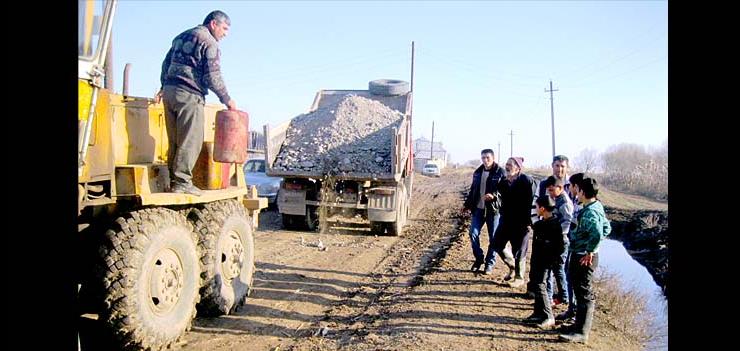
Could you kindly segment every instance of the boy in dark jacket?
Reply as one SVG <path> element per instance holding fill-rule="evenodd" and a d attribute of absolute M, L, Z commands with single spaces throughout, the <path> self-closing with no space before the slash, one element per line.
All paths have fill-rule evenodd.
<path fill-rule="evenodd" d="M 564 241 L 560 218 L 552 213 L 557 205 L 550 196 L 538 197 L 536 203 L 537 214 L 543 219 L 533 224 L 534 238 L 533 236 L 531 263 L 531 275 L 535 289 L 534 312 L 524 321 L 528 323 L 536 323 L 538 327 L 543 329 L 552 328 L 555 324 L 552 308 L 546 289 L 546 272 L 559 265 L 561 253 L 564 249 Z"/>
<path fill-rule="evenodd" d="M 497 183 L 505 175 L 503 170 L 495 161 L 493 150 L 485 149 L 480 152 L 482 165 L 474 172 L 471 186 L 463 208 L 463 212 L 470 212 L 472 216 L 469 235 L 475 260 L 471 270 L 476 273 L 485 260 L 485 274 L 491 274 L 496 256 L 492 243 L 499 216 L 498 213 L 500 200 L 497 188 Z M 479 236 L 484 224 L 487 225 L 489 244 L 485 258 L 481 249 Z"/>
<path fill-rule="evenodd" d="M 573 215 L 574 209 L 573 204 L 567 193 L 564 189 L 564 180 L 551 176 L 544 181 L 548 196 L 555 200 L 556 208 L 555 206 L 554 213 L 560 220 L 565 245 L 560 253 L 560 263 L 547 273 L 548 285 L 548 295 L 552 298 L 555 305 L 563 303 L 567 304 L 569 300 L 568 287 L 565 270 L 565 266 L 567 255 L 567 251 L 569 244 L 568 234 L 573 222 Z M 557 285 L 558 291 L 557 295 L 553 296 L 551 277 L 554 275 Z"/>

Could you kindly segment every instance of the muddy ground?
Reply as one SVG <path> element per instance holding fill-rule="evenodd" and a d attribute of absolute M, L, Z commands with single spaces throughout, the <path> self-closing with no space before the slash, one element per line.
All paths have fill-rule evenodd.
<path fill-rule="evenodd" d="M 184 350 L 554 350 L 640 350 L 641 346 L 606 323 L 602 311 L 597 310 L 594 327 L 588 346 L 558 343 L 556 331 L 542 331 L 521 322 L 532 312 L 532 300 L 526 298 L 524 287 L 513 289 L 501 283 L 507 270 L 499 258 L 493 276 L 477 275 L 469 271 L 473 258 L 467 233 L 469 221 L 458 216 L 473 169 L 444 170 L 441 178 L 430 178 L 416 174 L 414 183 L 411 216 L 401 237 L 371 235 L 366 228 L 338 223 L 326 234 L 281 230 L 279 214 L 274 210 L 262 213 L 256 236 L 256 272 L 253 289 L 246 305 L 232 315 L 215 318 L 198 318 L 179 346 Z M 481 235 L 481 244 L 487 248 L 487 235 Z M 320 241 L 328 249 L 322 250 L 315 245 Z"/>
<path fill-rule="evenodd" d="M 467 234 L 468 222 L 459 218 L 458 211 L 462 203 L 462 194 L 469 185 L 471 170 L 449 170 L 441 178 L 415 177 L 410 221 L 401 237 L 377 237 L 360 228 L 338 230 L 325 234 L 281 230 L 279 218 L 275 211 L 263 213 L 257 236 L 257 272 L 250 300 L 236 315 L 211 319 L 198 319 L 185 339 L 184 350 L 276 350 L 329 350 L 341 348 L 351 350 L 575 350 L 580 349 L 613 350 L 639 349 L 639 345 L 619 335 L 614 328 L 600 323 L 597 315 L 594 331 L 588 346 L 573 346 L 558 342 L 556 332 L 544 332 L 523 324 L 520 320 L 531 313 L 532 300 L 526 299 L 523 288 L 513 289 L 499 283 L 507 270 L 498 262 L 494 276 L 475 275 L 468 271 L 473 259 Z M 322 251 L 312 245 L 319 240 L 329 249 Z"/>

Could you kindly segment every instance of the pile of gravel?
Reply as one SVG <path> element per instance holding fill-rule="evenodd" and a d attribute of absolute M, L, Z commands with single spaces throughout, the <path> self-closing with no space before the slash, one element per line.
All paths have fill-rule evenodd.
<path fill-rule="evenodd" d="M 391 172 L 391 149 L 394 127 L 398 128 L 402 121 L 402 114 L 377 101 L 351 94 L 343 98 L 338 103 L 320 107 L 316 111 L 298 116 L 292 120 L 286 134 L 286 138 L 272 168 L 283 171 L 318 172 L 325 174 L 359 173 L 386 174 Z"/>

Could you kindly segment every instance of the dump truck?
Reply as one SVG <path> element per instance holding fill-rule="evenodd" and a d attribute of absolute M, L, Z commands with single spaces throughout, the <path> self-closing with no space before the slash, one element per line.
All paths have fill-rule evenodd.
<path fill-rule="evenodd" d="M 359 214 L 369 222 L 370 230 L 376 234 L 400 235 L 409 215 L 413 182 L 413 165 L 411 139 L 412 93 L 405 81 L 384 79 L 371 81 L 368 90 L 319 90 L 308 112 L 276 126 L 264 125 L 266 171 L 267 175 L 285 178 L 278 192 L 277 205 L 284 228 L 316 230 L 319 223 L 319 209 L 324 208 L 322 214 L 328 216 L 336 214 L 353 217 Z M 377 102 L 401 115 L 399 123 L 394 123 L 391 132 L 381 142 L 390 146 L 390 166 L 382 171 L 370 173 L 331 164 L 323 169 L 300 169 L 284 162 L 279 167 L 276 161 L 279 155 L 288 152 L 297 154 L 286 141 L 287 133 L 298 118 L 308 118 L 316 111 L 333 108 L 344 99 L 357 96 Z M 299 131 L 309 138 L 319 132 L 320 128 Z M 371 130 L 369 135 L 375 135 L 376 130 Z M 373 158 L 369 150 L 366 156 Z"/>
<path fill-rule="evenodd" d="M 167 164 L 168 142 L 163 105 L 150 98 L 129 96 L 125 76 L 123 94 L 117 94 L 105 86 L 111 77 L 106 75 L 106 56 L 110 54 L 111 29 L 117 1 L 88 1 L 79 2 L 78 127 L 78 221 L 76 277 L 78 285 L 79 316 L 94 315 L 105 332 L 94 337 L 106 340 L 109 349 L 163 349 L 174 345 L 190 326 L 195 315 L 216 316 L 231 313 L 245 300 L 251 288 L 254 271 L 254 231 L 258 212 L 267 206 L 267 199 L 258 197 L 255 189 L 246 186 L 241 164 L 218 163 L 213 161 L 215 116 L 225 106 L 217 104 L 205 104 L 205 143 L 194 172 L 194 184 L 204 190 L 201 196 L 168 192 L 170 180 Z"/>

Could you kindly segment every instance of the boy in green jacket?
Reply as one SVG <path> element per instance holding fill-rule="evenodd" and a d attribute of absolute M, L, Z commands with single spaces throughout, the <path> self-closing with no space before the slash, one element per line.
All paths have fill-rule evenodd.
<path fill-rule="evenodd" d="M 602 203 L 596 199 L 599 189 L 598 182 L 592 178 L 585 178 L 579 185 L 577 196 L 582 207 L 578 214 L 577 227 L 569 233 L 570 241 L 570 250 L 569 273 L 576 300 L 576 319 L 573 326 L 563 328 L 564 334 L 558 335 L 561 341 L 585 343 L 587 342 L 592 323 L 595 306 L 595 298 L 592 284 L 594 271 L 598 264 L 598 249 L 600 242 L 612 231 L 609 221 L 606 217 Z"/>

